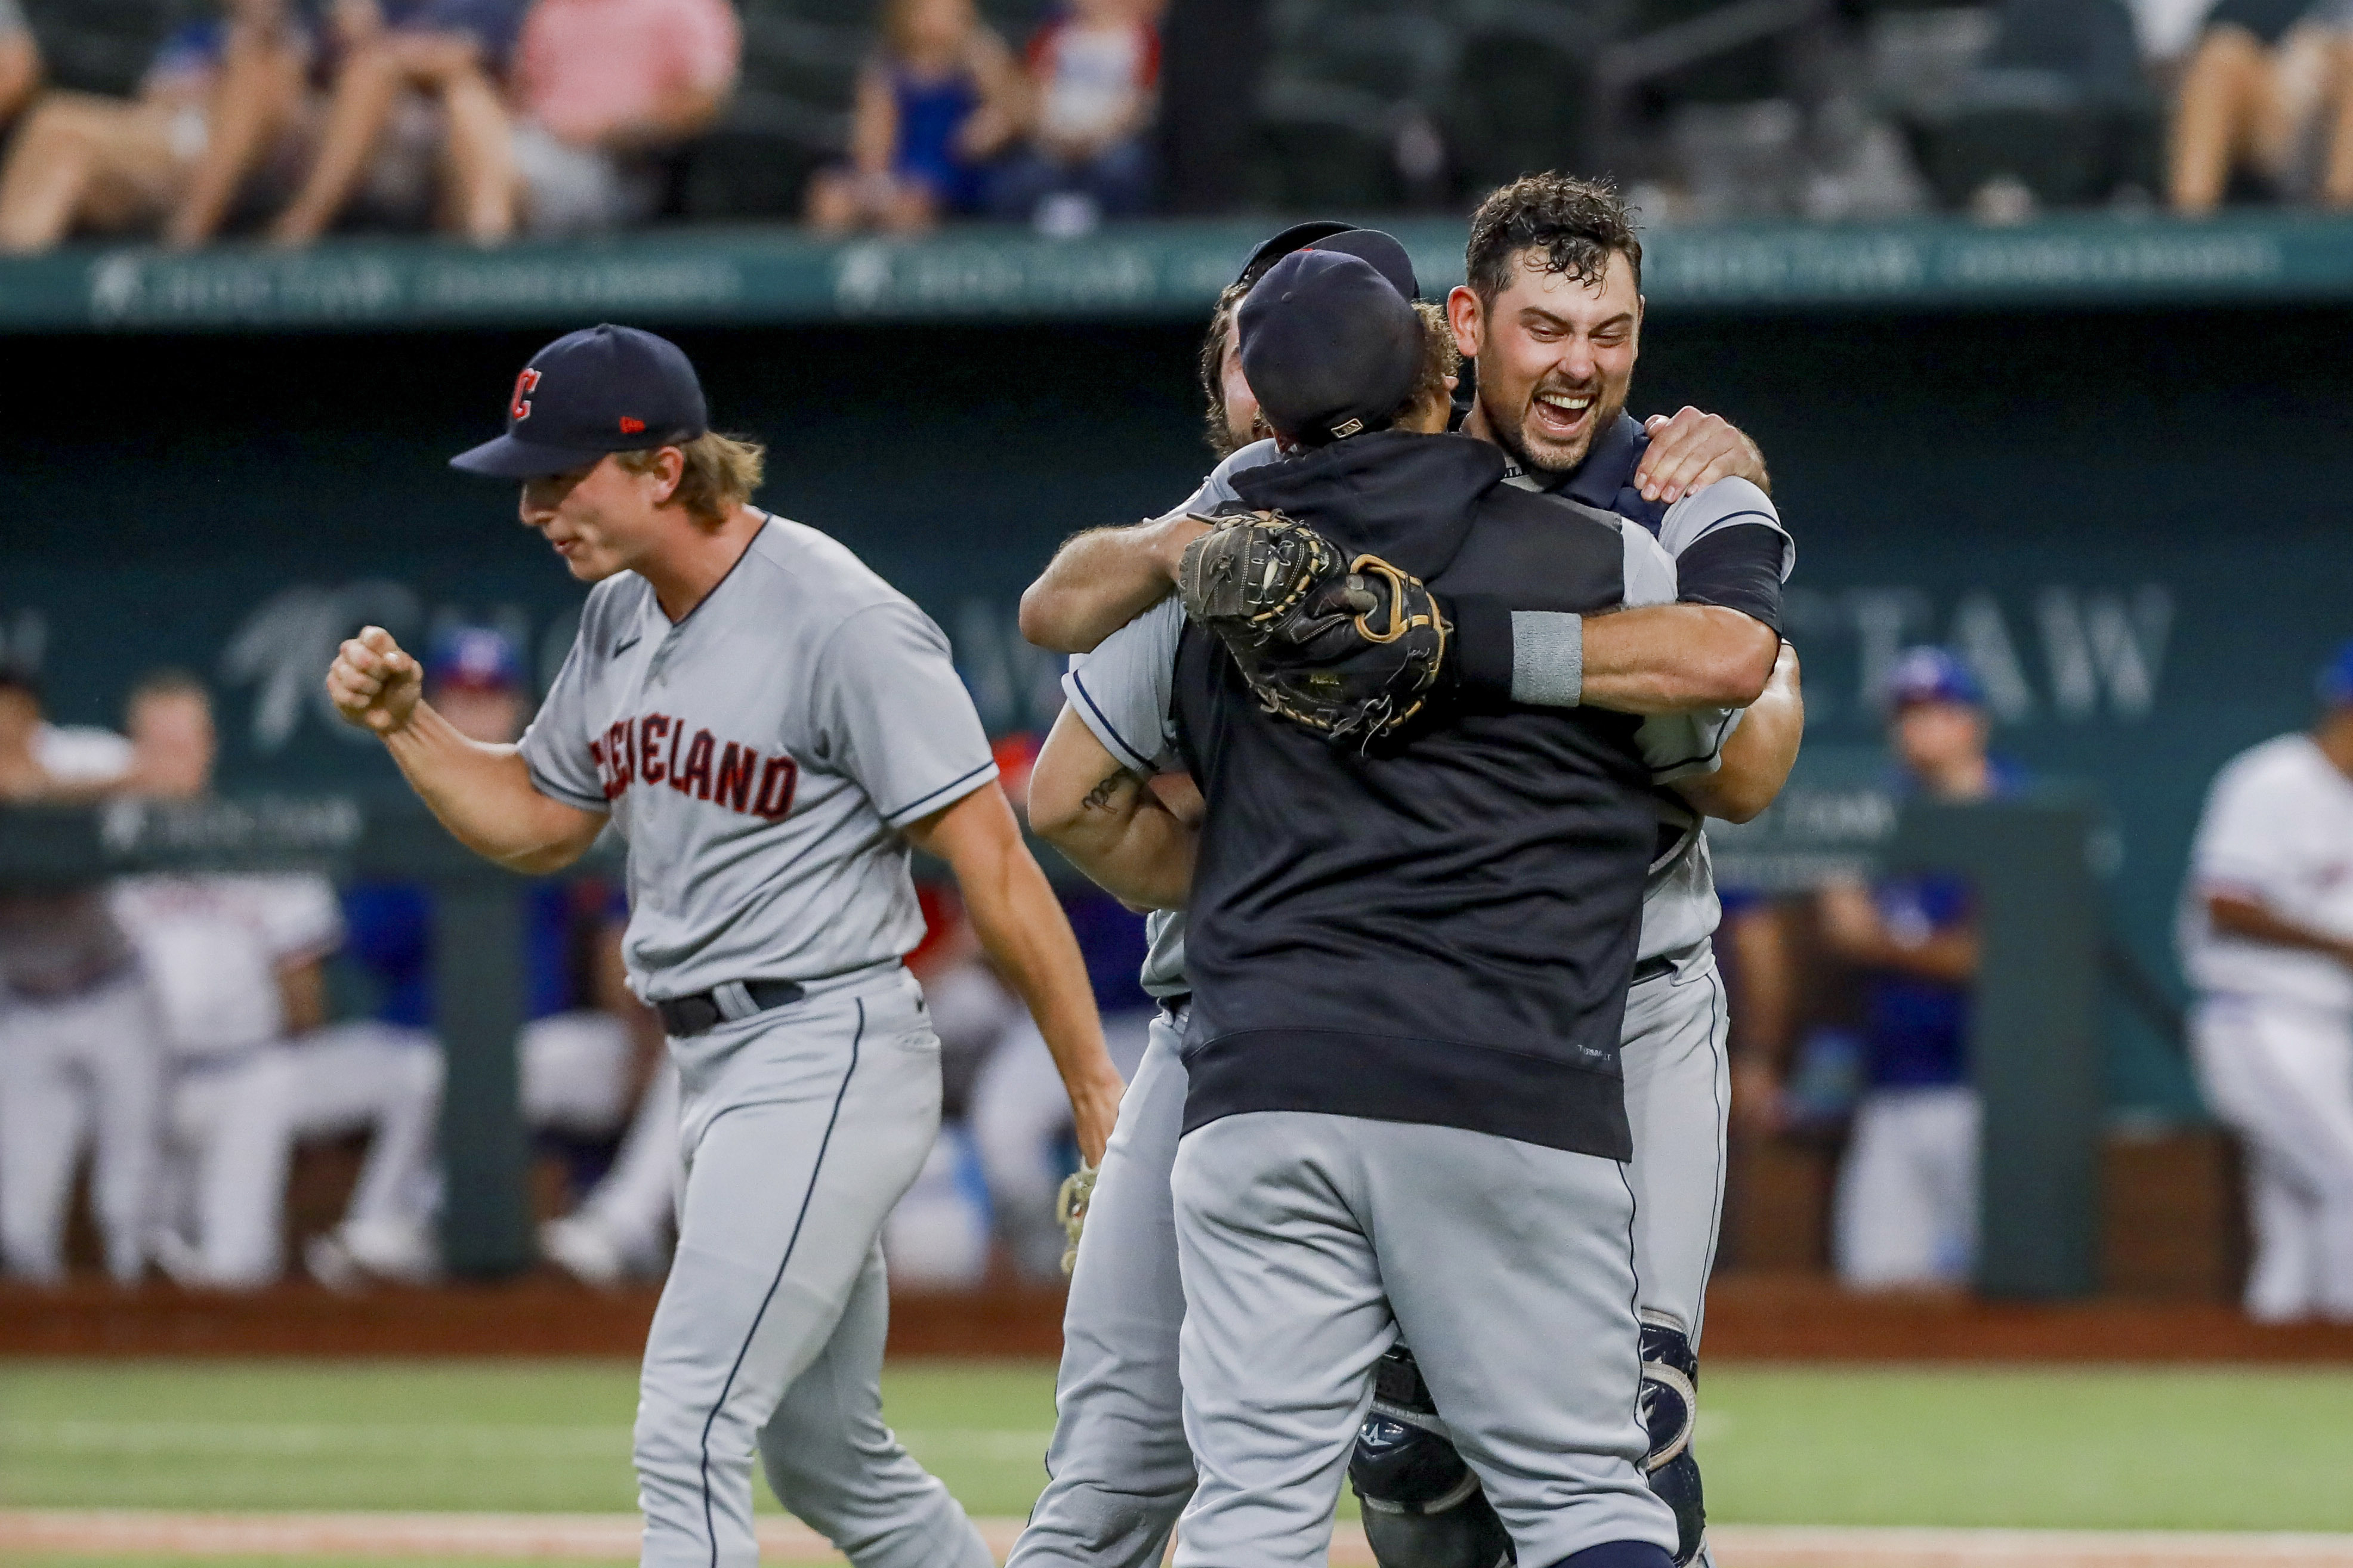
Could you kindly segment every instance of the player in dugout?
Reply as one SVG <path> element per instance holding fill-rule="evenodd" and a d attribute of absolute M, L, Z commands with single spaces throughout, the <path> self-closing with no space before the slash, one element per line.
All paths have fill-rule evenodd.
<path fill-rule="evenodd" d="M 2353 1321 L 2353 642 L 2331 657 L 2316 679 L 2318 713 L 2309 730 L 2264 742 L 2233 758 L 2214 781 L 2197 834 L 2178 928 L 2184 967 L 2200 997 L 2191 1035 L 2200 1085 L 2216 1114 L 2246 1142 L 2249 1214 L 2255 1251 L 2244 1294 L 2248 1315 L 2266 1322 L 2317 1318 Z"/>
<path fill-rule="evenodd" d="M 1969 1277 L 1977 1247 L 1980 1107 L 1969 1080 L 1966 1044 L 1978 949 L 1973 900 L 1966 879 L 1929 874 L 1890 879 L 1872 887 L 1839 881 L 1822 888 L 1816 901 L 1825 946 L 1862 976 L 1865 1083 L 1835 1189 L 1834 1258 L 1841 1280 L 1862 1289 L 1960 1284 Z M 1890 740 L 1899 768 L 1898 788 L 1951 801 L 1983 800 L 2013 794 L 2024 781 L 2017 769 L 1989 752 L 1989 721 L 1980 684 L 1963 659 L 1940 647 L 1915 647 L 1898 658 L 1884 685 Z"/>

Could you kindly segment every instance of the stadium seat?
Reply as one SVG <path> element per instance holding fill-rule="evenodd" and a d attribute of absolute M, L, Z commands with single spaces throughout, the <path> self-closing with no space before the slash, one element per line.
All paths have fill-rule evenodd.
<path fill-rule="evenodd" d="M 1443 116 L 1456 174 L 1471 190 L 1492 187 L 1535 170 L 1587 166 L 1591 150 L 1592 48 L 1577 48 L 1576 36 L 1563 31 L 1556 21 L 1525 17 L 1492 20 L 1465 40 L 1458 58 L 1455 86 Z"/>
<path fill-rule="evenodd" d="M 1268 20 L 1267 77 L 1258 99 L 1259 197 L 1273 205 L 1356 207 L 1426 204 L 1447 195 L 1447 156 L 1436 123 L 1452 76 L 1458 37 L 1449 22 L 1416 0 L 1380 0 L 1338 5 L 1323 0 L 1298 0 L 1271 8 Z"/>
<path fill-rule="evenodd" d="M 743 9 L 744 51 L 739 88 L 716 126 L 684 151 L 672 173 L 667 214 L 694 221 L 797 218 L 807 180 L 815 170 L 845 155 L 858 68 L 871 46 L 871 5 L 844 5 L 834 0 L 749 0 Z"/>
<path fill-rule="evenodd" d="M 45 86 L 121 97 L 135 92 L 159 46 L 177 26 L 217 16 L 217 8 L 205 0 L 24 0 L 23 9 L 41 53 Z"/>
<path fill-rule="evenodd" d="M 1400 205 L 1403 196 L 1388 105 L 1370 93 L 1302 79 L 1276 78 L 1264 84 L 1257 126 L 1258 150 L 1253 170 L 1254 195 L 1261 204 L 1281 209 L 1359 211 Z"/>
<path fill-rule="evenodd" d="M 1927 101 L 1916 110 L 1915 126 L 1923 167 L 1945 205 L 1960 207 L 1990 181 L 2015 180 L 2044 206 L 2065 206 L 2103 200 L 2123 184 L 2154 188 L 2158 107 L 2142 74 L 2133 19 L 2122 0 L 2006 0 L 1982 58 L 1942 102 Z"/>
<path fill-rule="evenodd" d="M 839 147 L 817 141 L 804 107 L 786 100 L 741 96 L 720 123 L 686 150 L 673 176 L 671 214 L 693 222 L 797 218 L 801 214 L 807 180 L 816 171 L 839 155 Z"/>

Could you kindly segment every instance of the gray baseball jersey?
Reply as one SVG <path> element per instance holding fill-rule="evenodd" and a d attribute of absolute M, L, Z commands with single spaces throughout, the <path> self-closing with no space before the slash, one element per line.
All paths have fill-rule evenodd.
<path fill-rule="evenodd" d="M 937 626 L 841 545 L 814 529 L 772 516 L 728 576 L 674 626 L 642 577 L 626 572 L 592 589 L 572 651 L 521 746 L 536 788 L 552 798 L 610 816 L 628 841 L 631 919 L 624 946 L 634 988 L 649 1002 L 698 993 L 721 984 L 762 979 L 819 980 L 899 960 L 918 942 L 924 926 L 909 875 L 910 847 L 898 830 L 988 784 L 997 775 L 985 733 Z"/>

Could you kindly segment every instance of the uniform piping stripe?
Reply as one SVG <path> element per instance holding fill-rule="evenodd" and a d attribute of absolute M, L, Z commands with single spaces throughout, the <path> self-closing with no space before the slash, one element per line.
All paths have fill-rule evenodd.
<path fill-rule="evenodd" d="M 1141 752 L 1119 731 L 1087 689 L 1079 672 L 1071 671 L 1070 678 L 1071 686 L 1099 721 L 1099 733 L 1109 736 L 1127 756 L 1132 763 L 1148 773 L 1154 771 L 1153 760 Z"/>
<path fill-rule="evenodd" d="M 1690 1332 L 1691 1345 L 1695 1357 L 1704 1328 L 1706 1284 L 1712 1273 L 1719 1244 L 1726 1181 L 1728 1108 L 1718 1089 L 1719 1070 L 1711 1070 L 1711 1094 L 1716 1100 L 1715 1196 L 1704 1265 L 1700 1278 L 1701 1292 Z M 1725 1068 L 1728 1026 L 1728 1003 L 1722 985 L 1721 975 L 1711 957 L 1707 976 L 1713 994 L 1708 1027 L 1710 1051 L 1715 1069 Z"/>
<path fill-rule="evenodd" d="M 1626 1304 L 1638 1331 L 1637 1352 L 1638 1374 L 1633 1393 L 1632 1406 L 1638 1426 L 1641 1426 L 1647 1447 L 1647 1426 L 1642 1425 L 1641 1416 L 1641 1380 L 1640 1369 L 1641 1358 L 1639 1337 L 1642 1319 L 1641 1307 L 1641 1283 L 1637 1234 L 1640 1221 L 1639 1198 L 1631 1185 L 1629 1163 L 1612 1162 L 1629 1199 L 1628 1219 L 1626 1232 L 1626 1255 L 1634 1287 Z"/>
<path fill-rule="evenodd" d="M 962 775 L 941 785 L 911 802 L 886 814 L 886 819 L 895 824 L 902 817 L 920 809 L 941 795 L 996 767 L 995 760 L 991 758 Z"/>
<path fill-rule="evenodd" d="M 795 1223 L 779 1265 L 747 1331 L 702 1428 L 700 1447 L 700 1475 L 707 1538 L 710 1542 L 712 1568 L 718 1568 L 719 1557 L 710 1478 L 710 1435 L 766 1311 L 781 1284 L 808 1213 L 847 1089 L 858 1067 L 864 1024 L 863 999 L 857 1002 L 857 1022 L 850 1045 L 850 1059 L 836 1095 Z"/>
<path fill-rule="evenodd" d="M 1710 748 L 1683 758 L 1653 766 L 1651 771 L 1655 781 L 1660 775 L 1695 764 L 1719 755 L 1725 741 L 1725 732 L 1732 721 L 1732 714 L 1728 711 L 1725 718 L 1719 721 Z"/>

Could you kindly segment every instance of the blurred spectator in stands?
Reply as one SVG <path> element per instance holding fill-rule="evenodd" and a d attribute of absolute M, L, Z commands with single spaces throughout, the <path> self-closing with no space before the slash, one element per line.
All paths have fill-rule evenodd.
<path fill-rule="evenodd" d="M 4 130 L 30 100 L 39 79 L 41 64 L 38 47 L 17 0 L 0 0 L 0 130 Z"/>
<path fill-rule="evenodd" d="M 2235 757 L 2214 781 L 2199 826 L 2178 928 L 2185 970 L 2201 995 L 2191 1035 L 2200 1083 L 2211 1110 L 2243 1138 L 2253 1256 L 2243 1299 L 2250 1316 L 2267 1322 L 2321 1317 L 2353 1321 L 2353 644 L 2345 645 L 2323 669 L 2316 683 L 2320 711 L 2311 730 L 2270 740 Z"/>
<path fill-rule="evenodd" d="M 166 241 L 186 247 L 211 238 L 239 198 L 284 188 L 300 154 L 311 39 L 285 0 L 228 0 L 222 18 L 191 24 L 169 36 L 133 100 L 54 90 L 37 99 L 13 141 L 0 181 L 0 250 L 20 253 L 47 249 L 78 230 L 131 233 L 162 222 Z"/>
<path fill-rule="evenodd" d="M 2217 0 L 2181 75 L 2174 113 L 2169 187 L 2173 209 L 2191 216 L 2212 211 L 2230 192 L 2234 177 L 2251 179 L 2279 196 L 2311 193 L 2330 208 L 2353 207 L 2353 0 Z"/>
<path fill-rule="evenodd" d="M 1837 1269 L 1846 1284 L 1865 1289 L 1964 1283 L 1973 1267 L 1976 1245 L 1980 1105 L 1968 1079 L 1966 1042 L 1978 948 L 1971 891 L 1963 879 L 1933 875 L 1894 879 L 1871 889 L 1844 882 L 1825 887 L 1817 900 L 1825 947 L 1862 973 L 1864 1082 L 1836 1190 L 1833 1240 Z M 1897 659 L 1886 688 L 1892 742 L 1906 789 L 1953 801 L 1982 800 L 2014 789 L 2016 775 L 1988 754 L 1989 722 L 1979 685 L 1965 663 L 1942 648 L 1914 648 Z"/>
<path fill-rule="evenodd" d="M 572 235 L 607 230 L 648 219 L 660 204 L 663 182 L 660 161 L 715 121 L 733 89 L 741 60 L 741 30 L 728 0 L 536 0 L 525 23 L 511 93 L 515 117 L 513 149 L 522 226 L 533 235 Z"/>
<path fill-rule="evenodd" d="M 1025 81 L 1004 41 L 981 23 L 971 0 L 888 0 L 882 13 L 882 47 L 860 71 L 853 110 L 849 166 L 821 172 L 811 184 L 807 209 L 810 224 L 829 234 L 871 226 L 899 234 L 924 230 L 944 216 L 976 215 L 982 207 L 989 163 L 1022 129 L 1026 97 Z"/>
<path fill-rule="evenodd" d="M 514 170 L 506 112 L 494 82 L 512 48 L 523 0 L 334 0 L 332 37 L 337 57 L 332 86 L 311 161 L 300 188 L 271 225 L 269 237 L 279 246 L 304 246 L 321 237 L 343 211 L 378 158 L 389 133 L 417 150 L 429 142 L 441 169 L 437 226 L 484 245 L 503 241 L 513 230 Z M 438 120 L 403 118 L 404 108 L 422 101 L 438 106 Z"/>
<path fill-rule="evenodd" d="M 1101 218 L 1139 216 L 1149 205 L 1154 183 L 1149 135 L 1157 111 L 1158 37 L 1140 0 L 1071 0 L 1066 10 L 1042 26 L 1028 46 L 1028 69 L 1033 107 L 1027 146 L 1008 158 L 993 178 L 990 207 L 1000 217 L 1034 221 L 1050 233 L 1072 234 L 1089 231 Z"/>
<path fill-rule="evenodd" d="M 48 1285 L 64 1279 L 63 1235 L 75 1173 L 85 1145 L 94 1144 L 92 1194 L 110 1274 L 119 1284 L 135 1284 L 144 1268 L 162 1084 L 150 1000 L 131 946 L 109 911 L 102 889 L 0 889 L 0 1263 L 10 1276 Z M 0 667 L 0 802 L 63 803 L 118 785 L 131 768 L 132 747 L 111 731 L 48 725 L 43 719 L 38 689 L 28 676 Z"/>

